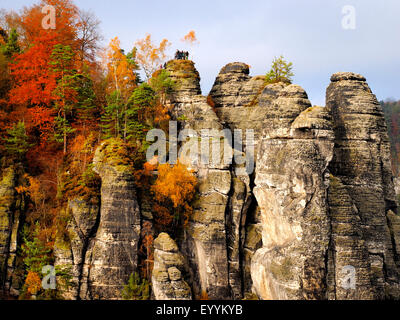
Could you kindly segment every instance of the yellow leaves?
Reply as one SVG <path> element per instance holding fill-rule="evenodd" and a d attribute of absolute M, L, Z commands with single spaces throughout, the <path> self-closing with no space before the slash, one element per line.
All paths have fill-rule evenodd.
<path fill-rule="evenodd" d="M 18 186 L 14 189 L 16 190 L 18 194 L 23 194 L 28 192 L 28 188 L 24 186 Z"/>
<path fill-rule="evenodd" d="M 45 195 L 42 190 L 40 181 L 34 177 L 28 176 L 29 186 L 27 189 L 28 191 L 28 193 L 31 199 L 37 206 L 41 204 L 45 199 Z"/>
<path fill-rule="evenodd" d="M 154 113 L 155 115 L 154 121 L 159 124 L 161 122 L 170 120 L 170 117 L 168 113 L 169 112 L 169 108 L 159 103 L 157 103 L 155 107 Z"/>
<path fill-rule="evenodd" d="M 185 42 L 191 45 L 196 44 L 194 43 L 198 43 L 195 32 L 194 30 L 190 30 L 192 31 L 188 31 L 190 32 L 182 38 L 181 41 Z"/>
<path fill-rule="evenodd" d="M 41 184 L 39 179 L 32 177 L 25 173 L 24 177 L 27 181 L 29 185 L 27 186 L 21 185 L 16 187 L 15 189 L 18 194 L 24 194 L 30 197 L 30 198 L 36 206 L 38 206 L 43 203 L 45 199 L 45 195 Z"/>
<path fill-rule="evenodd" d="M 137 48 L 136 58 L 139 64 L 145 72 L 147 78 L 149 79 L 152 75 L 165 60 L 167 56 L 165 52 L 166 50 L 171 44 L 167 39 L 163 39 L 158 46 L 152 42 L 151 35 L 146 33 L 146 38 L 138 40 L 135 44 Z"/>
<path fill-rule="evenodd" d="M 42 287 L 41 279 L 40 278 L 38 274 L 38 273 L 30 271 L 29 271 L 25 281 L 26 289 L 27 287 L 27 292 L 32 295 L 36 295 L 40 290 Z"/>
<path fill-rule="evenodd" d="M 161 165 L 158 167 L 159 175 L 155 185 L 152 186 L 152 190 L 155 194 L 156 200 L 161 201 L 170 200 L 175 208 L 177 208 L 184 205 L 192 200 L 195 194 L 195 188 L 197 180 L 193 173 L 188 170 L 186 166 L 178 162 L 177 164 L 172 167 L 168 164 Z"/>
<path fill-rule="evenodd" d="M 111 40 L 111 41 L 107 50 L 106 55 L 107 75 L 108 81 L 112 84 L 108 89 L 109 93 L 115 90 L 121 91 L 122 96 L 127 100 L 131 92 L 136 86 L 136 74 L 133 66 L 128 60 L 127 56 L 123 52 L 120 46 L 120 41 L 117 36 Z"/>
<path fill-rule="evenodd" d="M 146 174 L 149 174 L 156 169 L 156 164 L 152 164 L 151 162 L 146 162 L 144 165 L 144 170 Z"/>

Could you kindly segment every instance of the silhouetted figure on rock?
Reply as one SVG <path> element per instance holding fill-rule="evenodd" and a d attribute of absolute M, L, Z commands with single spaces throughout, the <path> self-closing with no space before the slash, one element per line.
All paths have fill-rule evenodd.
<path fill-rule="evenodd" d="M 188 60 L 189 58 L 189 53 L 187 50 L 186 52 L 184 51 L 177 50 L 175 54 L 175 59 L 178 60 Z"/>

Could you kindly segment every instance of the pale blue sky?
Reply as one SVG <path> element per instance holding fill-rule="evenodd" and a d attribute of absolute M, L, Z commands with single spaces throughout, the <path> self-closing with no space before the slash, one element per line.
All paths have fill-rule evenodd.
<path fill-rule="evenodd" d="M 245 62 L 251 65 L 251 75 L 266 74 L 274 56 L 282 54 L 294 64 L 294 82 L 302 86 L 307 92 L 313 104 L 325 105 L 325 93 L 331 74 L 338 71 L 352 71 L 364 75 L 378 99 L 395 98 L 400 99 L 400 1 L 396 0 L 278 0 L 241 0 L 199 0 L 195 1 L 169 0 L 134 1 L 114 0 L 75 0 L 79 7 L 93 10 L 102 23 L 101 27 L 107 44 L 112 37 L 119 36 L 123 49 L 130 50 L 137 39 L 143 38 L 146 33 L 152 33 L 154 40 L 169 39 L 173 44 L 170 49 L 171 58 L 176 49 L 185 47 L 180 40 L 188 31 L 195 29 L 200 43 L 191 50 L 197 68 L 201 74 L 203 94 L 208 94 L 216 76 L 221 68 L 227 63 L 236 61 Z M 353 5 L 356 9 L 356 30 L 343 30 L 341 22 L 343 17 L 342 8 L 346 5 Z M 0 0 L 0 8 L 19 10 L 23 6 L 38 2 L 31 0 Z"/>

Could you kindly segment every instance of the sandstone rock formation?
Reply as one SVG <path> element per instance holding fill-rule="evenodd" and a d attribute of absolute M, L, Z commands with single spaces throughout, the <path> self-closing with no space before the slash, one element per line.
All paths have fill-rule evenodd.
<path fill-rule="evenodd" d="M 186 135 L 169 143 L 190 146 L 178 158 L 194 171 L 198 179 L 198 192 L 188 224 L 174 240 L 166 233 L 160 233 L 154 243 L 154 267 L 152 273 L 152 289 L 154 299 L 190 300 L 207 297 L 211 299 L 241 299 L 252 292 L 262 299 L 400 299 L 400 220 L 391 169 L 388 133 L 381 108 L 363 76 L 352 73 L 335 73 L 327 90 L 326 107 L 312 106 L 304 89 L 297 85 L 280 83 L 266 85 L 262 76 L 250 77 L 248 65 L 236 61 L 222 68 L 208 97 L 201 95 L 200 76 L 191 60 L 171 60 L 165 67 L 176 86 L 167 101 L 179 131 L 186 129 Z M 69 200 L 65 213 L 69 242 L 58 238 L 55 247 L 57 265 L 71 265 L 74 287 L 64 295 L 69 299 L 120 299 L 121 290 L 137 267 L 139 238 L 145 222 L 153 233 L 152 196 L 136 194 L 133 175 L 129 166 L 113 158 L 115 141 L 108 141 L 97 149 L 93 162 L 95 171 L 101 176 L 101 196 L 90 199 L 78 196 Z M 16 249 L 19 245 L 18 235 L 23 221 L 23 202 L 14 189 L 20 176 L 13 167 L 3 171 L 0 182 L 0 278 L 2 287 L 10 291 L 20 288 L 13 276 Z M 255 172 L 245 171 L 243 163 L 225 161 L 223 155 L 216 152 L 216 146 L 230 154 L 241 155 L 255 146 L 254 162 Z M 254 130 L 254 141 L 243 139 L 243 150 L 236 149 L 223 129 L 241 129 L 244 138 L 247 129 Z"/>
<path fill-rule="evenodd" d="M 72 237 L 69 247 L 62 249 L 58 248 L 56 252 L 57 264 L 62 265 L 72 264 L 76 287 L 70 294 L 70 298 L 91 299 L 119 299 L 124 285 L 128 282 L 129 276 L 136 271 L 137 263 L 137 254 L 140 231 L 140 214 L 132 174 L 127 166 L 117 164 L 109 158 L 104 149 L 113 147 L 104 144 L 97 149 L 93 162 L 94 170 L 98 172 L 102 180 L 100 211 L 98 205 L 91 205 L 81 200 L 77 199 L 69 203 L 72 219 L 70 226 Z"/>
<path fill-rule="evenodd" d="M 18 277 L 14 274 L 16 263 L 16 255 L 21 242 L 20 233 L 23 222 L 23 209 L 24 205 L 23 198 L 16 193 L 16 187 L 21 175 L 20 173 L 22 168 L 18 165 L 14 166 L 10 166 L 3 171 L 0 183 L 0 286 L 7 294 L 18 295 L 18 290 L 20 286 L 18 282 Z"/>
<path fill-rule="evenodd" d="M 203 165 L 198 162 L 187 164 L 196 171 L 199 179 L 199 196 L 194 206 L 194 213 L 191 218 L 182 240 L 182 252 L 188 257 L 194 283 L 193 292 L 196 298 L 205 293 L 212 299 L 230 299 L 228 255 L 226 243 L 226 219 L 225 215 L 229 199 L 228 194 L 231 190 L 232 176 L 229 165 L 220 158 L 216 161 L 212 160 L 212 148 L 216 143 L 220 143 L 219 131 L 223 129 L 216 115 L 201 94 L 198 73 L 191 61 L 175 61 L 167 63 L 167 70 L 178 86 L 169 101 L 173 106 L 174 119 L 184 118 L 181 129 L 192 129 L 200 137 L 202 129 L 215 129 L 208 137 L 211 145 L 208 163 Z M 181 154 L 180 159 L 184 162 L 185 154 Z M 231 148 L 225 144 L 224 147 Z M 197 138 L 193 138 L 195 143 Z"/>
<path fill-rule="evenodd" d="M 67 299 L 84 299 L 88 297 L 88 271 L 89 265 L 86 256 L 90 256 L 91 252 L 89 248 L 98 228 L 100 216 L 100 205 L 97 199 L 92 203 L 89 203 L 83 199 L 78 198 L 69 200 L 67 210 L 67 214 L 69 221 L 67 228 L 69 237 L 69 243 L 58 238 L 55 247 L 56 264 L 60 266 L 71 266 L 72 277 L 71 281 L 73 285 L 63 296 Z"/>
<path fill-rule="evenodd" d="M 351 294 L 339 289 L 334 298 L 369 298 L 378 299 L 399 297 L 399 248 L 395 245 L 398 235 L 395 230 L 399 218 L 392 213 L 397 211 L 396 200 L 391 169 L 388 133 L 381 106 L 371 91 L 364 77 L 351 73 L 337 73 L 332 76 L 330 85 L 327 91 L 327 107 L 333 116 L 333 128 L 335 132 L 335 147 L 333 160 L 330 164 L 330 170 L 338 185 L 330 188 L 329 197 L 337 206 L 331 210 L 333 220 L 331 242 L 331 249 L 334 253 L 333 260 L 335 264 L 330 270 L 335 285 L 341 265 L 351 265 L 355 267 L 357 272 L 357 279 L 359 284 Z M 340 198 L 335 192 L 346 192 L 342 199 L 350 203 L 339 206 L 337 203 Z"/>
<path fill-rule="evenodd" d="M 188 265 L 183 255 L 179 251 L 177 244 L 165 233 L 161 233 L 154 242 L 154 265 L 152 273 L 152 288 L 156 300 L 191 300 L 192 298 L 191 288 L 183 278 L 188 276 Z"/>
<path fill-rule="evenodd" d="M 305 110 L 294 97 L 301 98 L 300 90 L 290 86 L 283 90 L 275 103 L 279 114 L 279 121 L 266 126 L 258 156 L 255 194 L 261 209 L 263 221 L 263 248 L 258 250 L 252 260 L 252 276 L 256 293 L 263 299 L 379 299 L 399 297 L 398 253 L 396 249 L 398 218 L 394 213 L 397 209 L 390 167 L 388 135 L 381 108 L 362 76 L 351 73 L 339 73 L 332 76 L 332 82 L 327 91 L 327 108 L 312 107 Z M 293 110 L 292 117 L 283 118 Z"/>
<path fill-rule="evenodd" d="M 259 149 L 254 192 L 261 210 L 261 218 L 263 247 L 256 252 L 251 263 L 251 274 L 257 295 L 263 299 L 324 299 L 324 259 L 329 243 L 329 225 L 327 201 L 328 176 L 327 167 L 333 156 L 333 141 L 334 135 L 330 125 L 330 117 L 324 108 L 311 106 L 303 89 L 294 85 L 289 85 L 280 92 L 271 109 Z"/>

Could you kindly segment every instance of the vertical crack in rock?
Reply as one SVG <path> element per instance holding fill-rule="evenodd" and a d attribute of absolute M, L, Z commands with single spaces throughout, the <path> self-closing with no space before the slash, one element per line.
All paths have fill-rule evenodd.
<path fill-rule="evenodd" d="M 100 207 L 98 199 L 92 199 L 91 203 L 82 198 L 78 198 L 69 200 L 67 209 L 69 218 L 69 222 L 67 228 L 70 240 L 68 243 L 58 238 L 55 244 L 55 249 L 56 265 L 61 266 L 66 266 L 70 265 L 72 268 L 71 272 L 72 277 L 71 281 L 74 285 L 68 291 L 64 293 L 64 298 L 69 299 L 83 299 L 87 298 L 87 277 L 84 276 L 84 271 L 88 249 L 91 241 L 95 235 L 99 224 L 100 212 Z"/>

